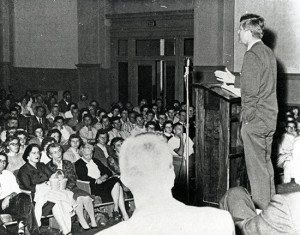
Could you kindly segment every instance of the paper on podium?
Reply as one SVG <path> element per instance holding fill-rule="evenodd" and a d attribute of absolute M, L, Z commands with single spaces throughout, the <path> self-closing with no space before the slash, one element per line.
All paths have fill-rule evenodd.
<path fill-rule="evenodd" d="M 234 85 L 228 85 L 225 83 L 224 82 L 221 86 L 221 88 L 225 89 L 225 90 L 229 91 L 239 97 L 241 97 L 241 92 L 240 88 L 235 88 Z"/>

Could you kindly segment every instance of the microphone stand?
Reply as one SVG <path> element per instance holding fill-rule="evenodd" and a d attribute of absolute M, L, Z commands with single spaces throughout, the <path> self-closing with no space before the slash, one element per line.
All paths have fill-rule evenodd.
<path fill-rule="evenodd" d="M 191 62 L 191 60 L 190 58 L 186 58 L 185 61 L 186 62 L 184 78 L 186 87 L 186 117 L 187 115 L 186 122 L 186 132 L 185 145 L 186 149 L 185 153 L 186 171 L 186 179 L 187 189 L 186 187 L 187 193 L 187 204 L 191 203 L 190 202 L 190 191 L 189 172 L 189 70 Z"/>

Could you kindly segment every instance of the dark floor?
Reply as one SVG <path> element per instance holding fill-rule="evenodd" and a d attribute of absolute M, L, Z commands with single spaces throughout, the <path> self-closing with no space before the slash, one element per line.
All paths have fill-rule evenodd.
<path fill-rule="evenodd" d="M 87 235 L 91 235 L 96 233 L 102 230 L 110 227 L 118 223 L 112 218 L 110 218 L 106 224 L 106 226 L 101 225 L 96 229 L 91 229 L 87 231 L 84 231 L 81 227 L 78 222 L 74 222 L 72 225 L 72 233 L 76 235 L 78 234 Z M 57 235 L 59 234 L 59 230 L 54 228 L 50 228 L 46 221 L 46 223 L 45 224 L 44 222 L 40 230 L 40 231 L 42 235 Z M 17 227 L 16 225 L 12 225 L 7 228 L 9 234 L 14 235 L 12 234 L 17 234 Z"/>

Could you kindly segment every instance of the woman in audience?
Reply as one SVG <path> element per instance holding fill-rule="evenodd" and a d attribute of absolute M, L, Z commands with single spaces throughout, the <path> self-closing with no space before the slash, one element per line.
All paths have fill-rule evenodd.
<path fill-rule="evenodd" d="M 56 129 L 60 131 L 61 133 L 61 139 L 60 144 L 63 145 L 67 145 L 70 135 L 74 133 L 74 132 L 71 127 L 67 126 L 64 122 L 64 118 L 60 116 L 56 116 L 54 120 L 54 125 L 53 129 Z"/>
<path fill-rule="evenodd" d="M 57 143 L 60 143 L 61 141 L 61 136 L 62 136 L 61 132 L 57 129 L 52 129 L 48 131 L 47 136 L 47 137 L 51 137 L 55 139 Z"/>
<path fill-rule="evenodd" d="M 56 201 L 58 202 L 50 202 L 45 194 L 44 197 L 40 197 L 36 196 L 42 194 L 41 190 L 46 190 L 49 178 L 51 177 L 52 171 L 43 163 L 39 162 L 40 158 L 40 146 L 36 144 L 30 144 L 26 149 L 23 155 L 23 160 L 26 162 L 20 169 L 17 177 L 19 182 L 20 188 L 31 191 L 33 198 L 36 203 L 35 212 L 37 219 L 38 225 L 41 226 L 41 220 L 40 222 L 41 215 L 37 208 L 39 204 L 39 207 L 42 203 L 42 215 L 46 216 L 50 213 L 51 209 L 53 214 L 63 233 L 64 234 L 71 234 L 71 214 L 63 210 L 63 201 L 58 199 Z"/>
<path fill-rule="evenodd" d="M 70 161 L 62 159 L 62 146 L 57 143 L 51 143 L 47 148 L 47 152 L 48 156 L 52 159 L 47 165 L 52 171 L 54 173 L 59 169 L 63 171 L 64 177 L 68 180 L 66 188 L 74 193 L 73 197 L 77 204 L 77 207 L 75 208 L 78 219 L 80 224 L 84 230 L 89 230 L 90 228 L 87 222 L 84 217 L 83 212 L 84 207 L 90 217 L 91 223 L 91 227 L 96 229 L 97 225 L 95 220 L 94 209 L 92 201 L 91 195 L 84 191 L 78 188 L 76 185 L 77 178 L 74 166 Z"/>
<path fill-rule="evenodd" d="M 111 142 L 111 146 L 114 151 L 114 153 L 110 155 L 107 159 L 107 163 L 109 168 L 114 174 L 119 175 L 120 175 L 119 160 L 119 155 L 121 147 L 124 141 L 124 139 L 120 137 L 114 137 Z"/>
<path fill-rule="evenodd" d="M 89 144 L 84 144 L 81 149 L 82 158 L 78 160 L 75 164 L 76 171 L 78 179 L 90 182 L 91 191 L 93 195 L 96 195 L 101 197 L 103 201 L 113 199 L 114 205 L 113 217 L 118 221 L 121 217 L 119 210 L 120 209 L 124 220 L 128 220 L 129 217 L 126 211 L 125 206 L 123 191 L 119 179 L 116 177 L 112 177 L 112 172 L 107 168 L 97 159 L 93 159 L 93 146 Z"/>
<path fill-rule="evenodd" d="M 66 160 L 70 161 L 71 163 L 75 163 L 76 161 L 80 159 L 79 148 L 82 142 L 81 138 L 80 137 L 78 134 L 72 134 L 69 139 L 69 146 L 70 146 L 67 151 L 63 154 L 63 159 Z"/>
<path fill-rule="evenodd" d="M 10 171 L 16 175 L 18 170 L 23 166 L 25 162 L 23 161 L 22 157 L 22 153 L 19 153 L 19 140 L 17 136 L 9 136 L 6 140 L 5 144 L 6 146 L 6 150 L 8 158 L 8 164 L 6 170 Z"/>
<path fill-rule="evenodd" d="M 30 106 L 28 106 L 28 99 L 25 95 L 18 104 L 19 105 L 21 106 L 21 114 L 25 116 L 29 116 L 34 115 L 34 113 Z"/>
<path fill-rule="evenodd" d="M 22 130 L 18 131 L 14 134 L 19 138 L 19 145 L 20 143 L 19 149 L 19 153 L 22 154 L 25 150 L 27 146 L 28 135 L 27 132 L 26 132 Z"/>
<path fill-rule="evenodd" d="M 50 160 L 51 162 L 51 158 L 48 157 L 46 150 L 49 144 L 50 145 L 52 143 L 56 143 L 56 140 L 52 137 L 45 137 L 42 142 L 41 147 L 41 155 L 40 162 L 45 163 L 43 164 L 47 164 Z"/>
<path fill-rule="evenodd" d="M 35 138 L 34 136 L 33 138 L 29 140 L 29 144 L 33 144 L 34 143 L 39 145 L 40 146 L 42 142 L 42 141 L 44 138 L 44 131 L 41 125 L 38 125 L 34 127 L 34 134 Z"/>

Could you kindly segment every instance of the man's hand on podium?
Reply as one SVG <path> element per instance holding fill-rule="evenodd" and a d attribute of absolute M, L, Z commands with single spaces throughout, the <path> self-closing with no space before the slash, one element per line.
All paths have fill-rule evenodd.
<path fill-rule="evenodd" d="M 223 71 L 218 70 L 214 72 L 216 77 L 217 77 L 217 80 L 222 82 L 225 83 L 230 84 L 234 84 L 235 82 L 235 76 L 226 68 L 225 67 L 225 72 Z"/>

